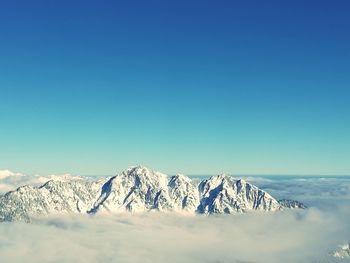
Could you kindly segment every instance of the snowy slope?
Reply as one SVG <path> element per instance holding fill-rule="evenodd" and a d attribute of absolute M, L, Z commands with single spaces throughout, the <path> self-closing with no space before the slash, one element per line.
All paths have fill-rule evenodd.
<path fill-rule="evenodd" d="M 225 175 L 220 175 L 218 176 L 214 176 L 207 180 L 202 181 L 199 185 L 199 189 L 201 200 L 198 209 L 199 213 L 211 214 L 233 213 L 237 212 L 242 213 L 250 210 L 273 211 L 281 209 L 281 205 L 272 196 L 255 186 L 243 180 L 238 180 L 233 177 Z"/>
<path fill-rule="evenodd" d="M 86 213 L 87 209 L 91 208 L 101 187 L 101 182 L 90 182 L 83 180 L 61 181 L 55 180 L 51 180 L 39 187 L 33 187 L 29 185 L 23 186 L 14 191 L 9 192 L 0 198 L 0 221 L 7 221 L 22 220 L 29 221 L 29 218 L 35 216 L 64 213 Z"/>

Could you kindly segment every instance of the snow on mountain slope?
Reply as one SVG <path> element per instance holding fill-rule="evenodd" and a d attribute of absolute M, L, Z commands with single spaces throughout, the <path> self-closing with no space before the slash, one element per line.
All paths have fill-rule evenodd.
<path fill-rule="evenodd" d="M 240 213 L 253 210 L 266 211 L 275 211 L 280 210 L 282 206 L 270 195 L 257 187 L 242 180 L 238 180 L 233 177 L 225 175 L 214 176 L 197 184 L 184 175 L 169 176 L 138 165 L 129 169 L 114 177 L 94 182 L 82 179 L 68 180 L 52 180 L 39 187 L 23 186 L 0 197 L 0 221 L 24 220 L 29 221 L 31 217 L 53 214 L 66 213 L 100 213 L 109 212 L 113 213 L 129 211 L 134 212 L 141 212 L 153 210 L 160 211 L 172 211 L 205 214 Z"/>
<path fill-rule="evenodd" d="M 100 196 L 94 206 L 93 211 L 106 210 L 112 212 L 126 211 L 139 212 L 155 209 L 160 210 L 172 209 L 172 203 L 168 191 L 168 177 L 164 174 L 157 172 L 155 172 L 145 167 L 137 166 L 139 167 L 133 167 L 123 172 L 119 175 L 111 178 L 103 187 Z"/>
<path fill-rule="evenodd" d="M 16 191 L 11 191 L 0 197 L 0 221 L 13 221 L 20 220 L 29 221 L 31 217 L 53 214 L 66 213 L 85 213 L 92 205 L 95 200 L 100 187 L 101 182 L 90 182 L 83 180 L 62 181 L 52 180 L 39 187 L 33 187 L 28 185 L 20 187 Z"/>
<path fill-rule="evenodd" d="M 170 196 L 173 202 L 173 208 L 176 210 L 183 210 L 189 212 L 195 212 L 198 206 L 199 202 L 199 197 L 198 186 L 189 178 L 183 175 L 177 175 L 171 177 L 168 184 Z"/>
<path fill-rule="evenodd" d="M 198 210 L 199 213 L 210 214 L 220 213 L 218 214 L 226 213 L 245 212 L 251 210 L 274 211 L 281 209 L 280 203 L 267 193 L 253 185 L 243 180 L 237 180 L 233 177 L 225 175 L 220 175 L 218 176 L 212 176 L 210 179 L 202 181 L 199 185 L 199 189 L 201 200 Z"/>

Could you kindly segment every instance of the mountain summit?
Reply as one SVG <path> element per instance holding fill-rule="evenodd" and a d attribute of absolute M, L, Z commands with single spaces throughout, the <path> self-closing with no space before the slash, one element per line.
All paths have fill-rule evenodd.
<path fill-rule="evenodd" d="M 219 214 L 242 213 L 254 210 L 263 211 L 276 211 L 282 209 L 282 205 L 270 195 L 257 187 L 245 181 L 226 175 L 213 176 L 198 183 L 183 175 L 169 176 L 141 166 L 130 168 L 116 176 L 99 181 L 77 180 L 71 180 L 63 181 L 51 180 L 39 187 L 23 186 L 0 197 L 0 221 L 11 221 L 20 220 L 29 221 L 33 217 L 55 214 L 68 213 L 115 213 L 128 211 L 132 212 L 161 211 L 171 211 L 187 213 L 210 214 Z"/>

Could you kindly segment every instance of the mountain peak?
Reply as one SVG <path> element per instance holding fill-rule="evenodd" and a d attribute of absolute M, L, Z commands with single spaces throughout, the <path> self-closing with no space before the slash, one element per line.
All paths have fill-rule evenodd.
<path fill-rule="evenodd" d="M 131 166 L 125 171 L 129 171 L 129 172 L 133 171 L 137 172 L 144 171 L 150 171 L 151 169 L 145 166 L 141 165 L 137 165 L 135 166 Z"/>
<path fill-rule="evenodd" d="M 139 165 L 137 166 L 133 166 L 122 172 L 120 175 L 136 176 L 149 177 L 159 177 L 157 176 L 163 177 L 167 175 L 157 172 L 149 168 L 144 166 Z"/>
<path fill-rule="evenodd" d="M 207 214 L 218 213 L 232 213 L 236 212 L 240 213 L 252 210 L 256 210 L 273 211 L 280 210 L 281 206 L 276 199 L 257 187 L 242 180 L 226 175 L 220 175 L 216 176 L 213 176 L 206 180 L 202 181 L 199 185 L 199 191 L 201 195 L 201 202 L 198 208 L 198 212 Z"/>

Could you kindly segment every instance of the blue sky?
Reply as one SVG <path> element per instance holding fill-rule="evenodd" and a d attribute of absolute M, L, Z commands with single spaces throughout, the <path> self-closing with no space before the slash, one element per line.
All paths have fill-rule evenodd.
<path fill-rule="evenodd" d="M 0 7 L 0 168 L 29 173 L 113 174 L 135 164 L 143 164 L 167 173 L 208 174 L 223 172 L 239 174 L 350 174 L 350 3 L 344 1 L 220 1 L 9 1 Z"/>

